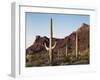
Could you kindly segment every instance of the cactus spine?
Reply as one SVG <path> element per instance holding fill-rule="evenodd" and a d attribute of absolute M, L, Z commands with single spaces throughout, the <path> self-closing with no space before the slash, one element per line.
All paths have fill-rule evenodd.
<path fill-rule="evenodd" d="M 49 46 L 48 48 L 45 43 L 45 47 L 48 52 L 49 50 L 49 60 L 52 65 L 52 51 L 55 47 L 56 45 L 56 41 L 55 43 L 52 47 L 52 43 L 53 34 L 52 23 L 52 18 L 50 18 L 50 35 L 49 42 Z"/>

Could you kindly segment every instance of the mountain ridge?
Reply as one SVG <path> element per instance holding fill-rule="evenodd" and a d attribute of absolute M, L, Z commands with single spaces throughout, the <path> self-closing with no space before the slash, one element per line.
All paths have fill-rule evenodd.
<path fill-rule="evenodd" d="M 30 49 L 34 51 L 34 52 L 37 51 L 35 52 L 40 51 L 45 49 L 44 44 L 45 43 L 46 43 L 48 47 L 49 43 L 49 38 L 45 36 L 41 37 L 40 35 L 37 35 L 35 40 L 33 44 L 29 47 L 25 50 L 27 50 Z M 64 44 L 67 44 L 68 40 L 69 37 L 72 41 L 76 41 L 75 40 L 76 31 L 75 31 L 70 34 L 70 35 L 63 38 L 53 38 L 53 42 L 55 40 L 57 42 L 57 46 L 56 47 L 60 48 L 66 45 Z M 78 32 L 84 31 L 84 28 L 86 32 L 87 31 L 89 30 L 89 25 L 85 23 L 83 23 L 80 28 L 77 29 Z M 59 43 L 59 44 L 58 45 L 58 43 Z"/>

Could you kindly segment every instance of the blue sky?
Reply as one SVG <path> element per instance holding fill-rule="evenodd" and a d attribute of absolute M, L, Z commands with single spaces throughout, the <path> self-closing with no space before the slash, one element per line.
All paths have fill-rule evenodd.
<path fill-rule="evenodd" d="M 50 17 L 52 17 L 53 21 L 53 37 L 59 38 L 63 38 L 70 34 L 72 32 L 76 30 L 82 23 L 86 23 L 89 24 L 90 17 L 87 15 L 82 15 L 66 14 L 59 14 L 43 13 L 36 13 L 26 12 L 25 18 L 27 19 L 25 19 L 26 23 L 26 48 L 33 44 L 36 37 L 36 35 L 45 36 L 49 37 L 49 31 Z"/>

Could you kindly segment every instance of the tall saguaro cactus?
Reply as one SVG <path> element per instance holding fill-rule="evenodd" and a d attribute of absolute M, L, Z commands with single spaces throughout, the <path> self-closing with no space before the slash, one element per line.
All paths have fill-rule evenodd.
<path fill-rule="evenodd" d="M 48 48 L 45 43 L 45 47 L 48 52 L 49 50 L 49 60 L 52 65 L 52 51 L 55 47 L 56 45 L 56 41 L 54 45 L 52 44 L 53 42 L 52 37 L 53 39 L 53 30 L 52 25 L 53 21 L 52 23 L 52 18 L 50 18 L 50 35 L 49 42 L 49 46 Z M 53 46 L 52 47 L 52 45 L 53 45 Z"/>
<path fill-rule="evenodd" d="M 78 31 L 76 31 L 76 59 L 78 55 Z"/>

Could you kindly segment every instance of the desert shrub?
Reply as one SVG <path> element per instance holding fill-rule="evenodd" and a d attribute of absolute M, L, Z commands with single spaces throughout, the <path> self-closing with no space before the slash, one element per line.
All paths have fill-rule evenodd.
<path fill-rule="evenodd" d="M 82 51 L 80 57 L 82 58 L 80 59 L 88 60 L 89 58 L 89 49 L 85 49 L 87 50 Z"/>

